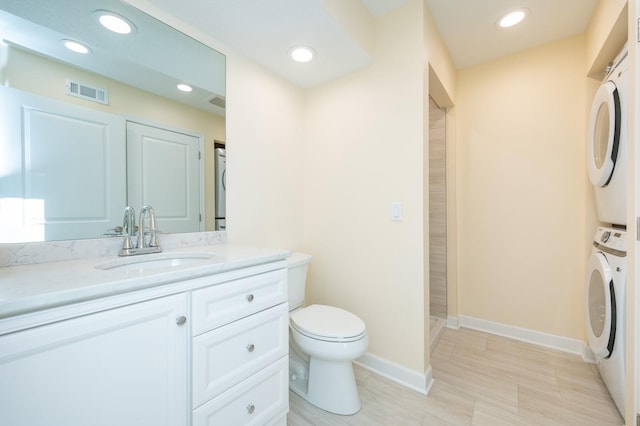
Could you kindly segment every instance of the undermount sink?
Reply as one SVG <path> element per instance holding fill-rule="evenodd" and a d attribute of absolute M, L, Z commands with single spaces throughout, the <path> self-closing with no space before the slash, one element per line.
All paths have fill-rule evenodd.
<path fill-rule="evenodd" d="M 211 253 L 163 253 L 159 254 L 152 254 L 135 256 L 123 258 L 103 263 L 95 266 L 97 269 L 106 270 L 111 270 L 115 269 L 122 270 L 134 270 L 143 271 L 151 269 L 183 266 L 203 263 L 215 256 Z"/>

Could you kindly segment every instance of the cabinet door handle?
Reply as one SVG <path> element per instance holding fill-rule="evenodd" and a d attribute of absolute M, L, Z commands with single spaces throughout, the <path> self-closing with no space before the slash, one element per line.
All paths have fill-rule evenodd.
<path fill-rule="evenodd" d="M 187 320 L 185 316 L 180 316 L 176 318 L 176 324 L 180 326 L 181 326 L 185 324 Z"/>
<path fill-rule="evenodd" d="M 254 344 L 249 344 L 248 346 L 247 344 L 247 349 L 250 353 L 254 351 L 255 349 L 255 348 Z"/>
<path fill-rule="evenodd" d="M 252 302 L 254 300 L 254 296 L 253 294 L 249 294 L 246 296 L 246 300 L 249 302 Z"/>
<path fill-rule="evenodd" d="M 252 414 L 254 412 L 255 408 L 256 407 L 252 404 L 251 404 L 247 406 L 247 410 L 248 414 Z"/>

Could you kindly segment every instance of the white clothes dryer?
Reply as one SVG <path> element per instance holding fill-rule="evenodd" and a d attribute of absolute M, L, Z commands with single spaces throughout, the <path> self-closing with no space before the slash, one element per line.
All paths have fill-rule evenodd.
<path fill-rule="evenodd" d="M 626 395 L 625 368 L 625 300 L 626 274 L 626 232 L 620 229 L 599 227 L 594 238 L 592 253 L 588 261 L 587 268 L 585 292 L 586 298 L 586 323 L 588 342 L 590 348 L 595 356 L 601 376 L 609 391 L 620 413 L 624 416 Z"/>
<path fill-rule="evenodd" d="M 602 84 L 595 95 L 590 114 L 588 131 L 587 154 L 587 167 L 590 180 L 594 187 L 596 205 L 599 221 L 615 225 L 626 225 L 627 135 L 628 81 L 628 72 L 629 68 L 626 47 L 616 58 Z"/>

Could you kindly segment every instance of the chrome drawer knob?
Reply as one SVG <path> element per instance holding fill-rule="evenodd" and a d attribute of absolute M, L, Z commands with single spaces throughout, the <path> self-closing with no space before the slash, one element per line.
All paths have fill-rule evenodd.
<path fill-rule="evenodd" d="M 254 344 L 249 344 L 247 347 L 248 352 L 250 352 L 250 353 L 254 351 L 255 349 L 255 348 Z"/>
<path fill-rule="evenodd" d="M 251 404 L 247 406 L 247 410 L 248 414 L 252 414 L 255 410 L 255 406 L 252 404 Z"/>
<path fill-rule="evenodd" d="M 180 326 L 181 326 L 185 324 L 187 320 L 185 316 L 180 316 L 176 318 L 176 324 Z"/>
<path fill-rule="evenodd" d="M 254 300 L 254 296 L 253 294 L 249 294 L 246 296 L 246 300 L 249 302 L 252 302 Z"/>

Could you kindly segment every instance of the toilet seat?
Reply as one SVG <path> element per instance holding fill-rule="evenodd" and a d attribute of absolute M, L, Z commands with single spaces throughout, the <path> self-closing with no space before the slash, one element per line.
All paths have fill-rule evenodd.
<path fill-rule="evenodd" d="M 355 315 L 350 312 L 336 307 L 321 305 L 313 305 L 299 310 L 291 314 L 290 319 L 290 324 L 293 329 L 302 334 L 314 339 L 330 342 L 337 342 L 339 343 L 356 341 L 362 339 L 366 334 L 366 330 L 364 322 Z"/>

